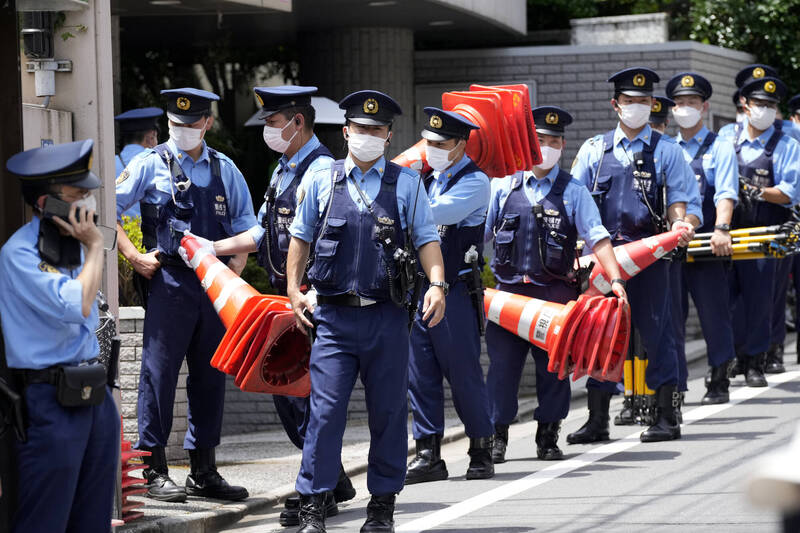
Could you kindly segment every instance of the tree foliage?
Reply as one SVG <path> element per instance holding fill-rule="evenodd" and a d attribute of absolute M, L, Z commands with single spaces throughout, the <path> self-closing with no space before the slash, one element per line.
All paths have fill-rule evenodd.
<path fill-rule="evenodd" d="M 691 29 L 690 38 L 700 42 L 748 52 L 756 56 L 758 62 L 769 64 L 777 69 L 781 77 L 789 86 L 791 91 L 800 91 L 800 39 L 797 34 L 800 27 L 800 0 L 761 0 L 757 2 L 746 0 L 692 0 L 692 7 L 690 11 Z"/>

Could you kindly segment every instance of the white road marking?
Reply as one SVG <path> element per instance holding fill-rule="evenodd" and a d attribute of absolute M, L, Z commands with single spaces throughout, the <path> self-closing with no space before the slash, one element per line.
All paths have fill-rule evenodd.
<path fill-rule="evenodd" d="M 574 458 L 559 462 L 522 478 L 502 485 L 481 494 L 397 527 L 397 531 L 418 533 L 432 529 L 442 524 L 450 522 L 475 511 L 534 488 L 573 471 L 634 447 L 641 443 L 639 437 L 642 430 L 638 430 L 624 438 L 595 448 Z M 729 402 L 725 404 L 701 406 L 683 414 L 684 426 L 717 414 L 733 406 L 756 397 L 778 385 L 800 377 L 800 371 L 791 371 L 785 373 L 768 377 L 769 386 L 762 388 L 743 387 L 731 393 Z"/>

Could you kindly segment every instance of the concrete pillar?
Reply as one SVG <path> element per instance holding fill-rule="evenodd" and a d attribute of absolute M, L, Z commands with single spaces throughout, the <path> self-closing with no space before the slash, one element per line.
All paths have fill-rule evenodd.
<path fill-rule="evenodd" d="M 5 167 L 5 162 L 13 155 L 22 149 L 22 121 L 19 52 L 20 39 L 17 26 L 18 16 L 15 7 L 15 0 L 0 5 L 0 58 L 0 69 L 6 80 L 0 87 L 0 112 L 2 116 L 2 135 L 0 135 L 0 247 L 24 222 L 24 213 L 18 180 L 11 177 Z"/>
<path fill-rule="evenodd" d="M 366 89 L 378 90 L 392 96 L 402 107 L 404 114 L 396 119 L 393 129 L 394 135 L 388 154 L 396 155 L 418 140 L 419 132 L 414 130 L 414 86 L 413 55 L 414 49 L 413 30 L 405 28 L 367 27 L 363 28 L 340 28 L 300 36 L 300 79 L 302 84 L 318 86 L 320 95 L 339 100 L 351 92 Z"/>

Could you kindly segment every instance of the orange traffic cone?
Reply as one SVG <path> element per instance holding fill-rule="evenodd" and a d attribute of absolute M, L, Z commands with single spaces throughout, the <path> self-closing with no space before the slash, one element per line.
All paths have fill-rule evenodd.
<path fill-rule="evenodd" d="M 127 523 L 141 517 L 144 513 L 136 510 L 145 505 L 144 502 L 136 500 L 128 500 L 129 497 L 139 495 L 147 492 L 148 490 L 144 485 L 144 480 L 140 477 L 134 477 L 130 475 L 133 471 L 143 469 L 147 466 L 143 463 L 131 463 L 130 460 L 134 458 L 139 458 L 150 456 L 152 452 L 139 450 L 133 448 L 131 442 L 124 438 L 124 431 L 122 425 L 122 416 L 121 418 L 121 502 L 120 516 L 123 523 Z"/>
<path fill-rule="evenodd" d="M 549 358 L 548 371 L 558 374 L 560 379 L 564 379 L 577 367 L 580 375 L 588 374 L 601 381 L 619 380 L 622 367 L 630 333 L 630 317 L 628 304 L 621 299 L 582 295 L 577 300 L 562 304 L 544 301 L 493 289 L 486 289 L 484 300 L 487 319 L 514 333 L 547 352 Z"/>
<path fill-rule="evenodd" d="M 686 230 L 678 229 L 622 245 L 614 247 L 615 256 L 621 268 L 620 272 L 623 279 L 627 280 L 654 263 L 659 259 L 677 247 L 679 238 Z M 587 267 L 591 262 L 595 263 L 589 279 L 589 288 L 583 293 L 589 295 L 607 294 L 611 292 L 610 281 L 603 268 L 593 254 L 578 258 L 579 266 Z"/>
<path fill-rule="evenodd" d="M 193 236 L 185 236 L 180 243 L 186 251 L 190 262 L 227 330 L 210 362 L 212 366 L 226 373 L 237 376 L 235 382 L 242 390 L 305 397 L 310 393 L 310 381 L 308 377 L 308 366 L 310 354 L 310 344 L 306 335 L 297 328 L 288 298 L 282 296 L 262 295 L 238 276 L 212 254 L 199 251 L 200 245 Z"/>

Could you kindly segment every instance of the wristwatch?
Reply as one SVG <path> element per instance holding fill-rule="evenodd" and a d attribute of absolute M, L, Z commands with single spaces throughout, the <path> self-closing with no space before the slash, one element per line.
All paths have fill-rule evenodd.
<path fill-rule="evenodd" d="M 435 281 L 430 283 L 430 286 L 440 287 L 443 291 L 445 296 L 447 296 L 449 292 L 449 285 L 447 282 L 443 281 Z"/>
<path fill-rule="evenodd" d="M 715 225 L 714 228 L 715 230 L 726 231 L 730 231 L 731 227 L 730 224 L 717 224 L 719 225 Z"/>
<path fill-rule="evenodd" d="M 623 279 L 619 278 L 615 278 L 610 281 L 611 286 L 612 285 L 615 283 L 617 283 L 623 286 L 624 289 L 626 286 L 626 281 Z"/>

